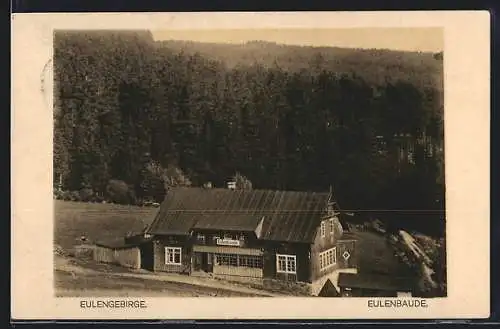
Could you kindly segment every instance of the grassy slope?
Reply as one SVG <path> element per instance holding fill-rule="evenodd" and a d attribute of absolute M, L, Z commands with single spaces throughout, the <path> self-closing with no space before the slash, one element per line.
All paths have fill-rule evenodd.
<path fill-rule="evenodd" d="M 72 249 L 76 245 L 80 244 L 79 238 L 84 235 L 91 241 L 123 236 L 132 231 L 136 232 L 141 230 L 153 220 L 158 208 L 152 208 L 132 206 L 126 206 L 111 204 L 99 204 L 72 202 L 55 200 L 54 209 L 55 216 L 54 235 L 54 243 L 67 251 Z"/>
<path fill-rule="evenodd" d="M 392 246 L 389 244 L 384 236 L 380 234 L 372 232 L 356 232 L 355 234 L 358 239 L 358 263 L 360 272 L 371 272 L 379 274 L 384 274 L 400 276 L 406 276 L 411 274 L 408 269 L 407 266 L 398 259 Z"/>
<path fill-rule="evenodd" d="M 255 294 L 212 288 L 177 282 L 173 282 L 143 278 L 138 278 L 119 276 L 130 272 L 130 270 L 109 264 L 98 264 L 88 260 L 55 256 L 54 282 L 57 296 L 63 297 L 90 296 L 180 296 L 188 297 L 197 296 L 232 296 L 236 297 L 255 296 Z M 153 220 L 158 208 L 146 208 L 108 204 L 97 204 L 62 201 L 55 200 L 55 208 L 54 243 L 59 246 L 66 252 L 72 252 L 74 247 L 81 244 L 79 239 L 83 233 L 91 241 L 123 236 L 130 231 L 138 231 Z"/>

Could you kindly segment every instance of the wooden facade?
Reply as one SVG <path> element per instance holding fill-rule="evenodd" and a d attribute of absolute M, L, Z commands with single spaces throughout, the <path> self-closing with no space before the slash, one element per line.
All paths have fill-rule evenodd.
<path fill-rule="evenodd" d="M 154 271 L 189 274 L 191 271 L 191 247 L 189 243 L 189 237 L 185 236 L 162 236 L 154 238 L 153 242 L 154 266 Z"/>
<path fill-rule="evenodd" d="M 151 238 L 145 238 L 143 234 L 136 234 L 136 235 L 105 241 L 100 241 L 95 244 L 93 256 L 95 261 L 105 263 L 114 264 L 133 269 L 139 269 L 154 270 L 153 265 L 153 246 Z"/>
<path fill-rule="evenodd" d="M 344 233 L 337 217 L 331 217 L 323 220 L 320 224 L 320 226 L 317 230 L 314 243 L 311 247 L 311 280 L 316 280 L 336 270 L 339 266 L 338 260 L 339 260 L 338 248 L 337 247 L 339 238 Z M 331 250 L 335 261 L 331 261 L 327 264 L 325 264 L 325 252 Z M 326 256 L 332 257 L 330 254 Z"/>
<path fill-rule="evenodd" d="M 115 264 L 129 268 L 137 269 L 141 268 L 141 257 L 140 248 L 138 247 L 116 248 L 99 245 L 98 244 L 94 250 L 94 260 L 98 262 L 105 263 Z"/>
<path fill-rule="evenodd" d="M 191 274 L 198 272 L 203 272 L 212 275 L 242 281 L 249 279 L 274 279 L 282 281 L 310 283 L 338 269 L 350 267 L 355 267 L 354 258 L 355 244 L 353 239 L 342 239 L 344 234 L 341 226 L 337 217 L 325 218 L 323 223 L 318 227 L 313 243 L 303 242 L 274 241 L 258 239 L 255 231 L 220 230 L 192 229 L 188 235 L 172 235 L 156 236 L 154 240 L 154 270 L 158 271 Z M 167 261 L 171 253 L 178 250 L 180 254 L 177 259 Z M 325 260 L 327 251 L 333 252 L 330 256 L 334 261 L 327 264 Z M 323 233 L 320 226 L 327 225 Z M 342 254 L 348 251 L 348 257 Z"/>

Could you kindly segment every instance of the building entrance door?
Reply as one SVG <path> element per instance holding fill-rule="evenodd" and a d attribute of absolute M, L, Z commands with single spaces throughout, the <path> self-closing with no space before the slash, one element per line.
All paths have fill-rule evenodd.
<path fill-rule="evenodd" d="M 202 261 L 203 257 L 203 253 L 196 252 L 194 253 L 193 262 L 193 267 L 194 271 L 198 271 L 202 270 L 202 265 L 203 265 Z"/>
<path fill-rule="evenodd" d="M 213 272 L 213 254 L 211 253 L 204 253 L 202 259 L 202 269 L 206 272 Z"/>

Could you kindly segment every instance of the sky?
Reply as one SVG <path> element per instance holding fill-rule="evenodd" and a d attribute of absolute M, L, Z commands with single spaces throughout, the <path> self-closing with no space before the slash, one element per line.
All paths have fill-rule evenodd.
<path fill-rule="evenodd" d="M 216 43 L 243 43 L 257 40 L 273 42 L 281 44 L 317 46 L 329 46 L 351 48 L 369 48 L 411 51 L 436 52 L 444 50 L 444 37 L 442 28 L 352 28 L 350 29 L 244 29 L 238 30 L 234 29 L 220 30 L 207 29 L 203 30 L 171 30 L 151 31 L 156 40 L 185 40 Z"/>

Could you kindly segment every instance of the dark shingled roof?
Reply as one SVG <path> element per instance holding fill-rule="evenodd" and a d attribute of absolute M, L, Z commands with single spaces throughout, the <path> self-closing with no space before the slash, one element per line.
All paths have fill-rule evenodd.
<path fill-rule="evenodd" d="M 329 193 L 260 190 L 237 190 L 210 188 L 175 188 L 169 190 L 155 219 L 147 231 L 151 234 L 188 234 L 192 228 L 208 229 L 254 231 L 262 219 L 263 222 L 260 238 L 266 240 L 297 242 L 312 242 L 315 236 L 316 229 L 325 211 L 330 195 Z"/>
<path fill-rule="evenodd" d="M 338 286 L 346 288 L 355 288 L 390 291 L 403 291 L 405 292 L 413 290 L 413 279 L 404 277 L 396 277 L 388 275 L 381 275 L 369 273 L 360 273 L 356 274 L 348 273 L 340 273 L 338 279 Z"/>
<path fill-rule="evenodd" d="M 139 246 L 152 240 L 149 238 L 145 238 L 141 235 L 135 235 L 128 237 L 123 237 L 108 239 L 100 240 L 95 242 L 95 245 L 111 249 L 125 249 Z"/>
<path fill-rule="evenodd" d="M 126 242 L 124 238 L 117 238 L 115 239 L 103 240 L 97 241 L 94 243 L 98 246 L 107 248 L 112 249 L 125 249 L 135 247 L 139 246 L 138 245 L 137 243 L 130 243 Z"/>

